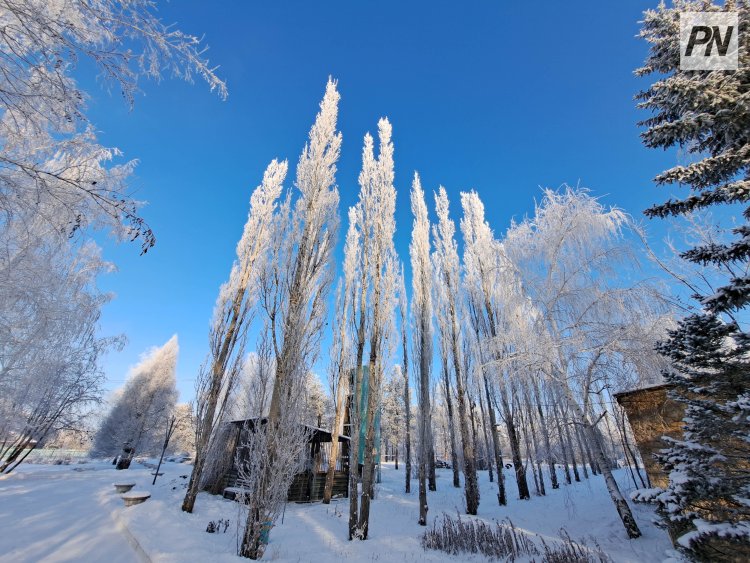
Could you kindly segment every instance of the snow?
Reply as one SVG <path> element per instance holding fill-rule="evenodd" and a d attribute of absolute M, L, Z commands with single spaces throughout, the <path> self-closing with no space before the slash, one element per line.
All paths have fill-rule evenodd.
<path fill-rule="evenodd" d="M 116 470 L 108 463 L 94 462 L 75 466 L 23 465 L 14 473 L 0 479 L 0 530 L 0 562 L 63 561 L 106 561 L 110 563 L 145 560 L 161 563 L 203 561 L 240 563 L 245 560 L 235 556 L 240 511 L 238 503 L 201 492 L 193 514 L 182 513 L 180 507 L 191 465 L 166 461 L 163 475 L 152 488 L 150 469 L 136 462 L 125 472 Z M 391 463 L 382 465 L 382 478 L 371 512 L 370 539 L 364 542 L 346 540 L 348 499 L 338 499 L 328 505 L 288 503 L 285 513 L 272 530 L 264 560 L 282 562 L 313 561 L 411 561 L 428 562 L 485 561 L 480 555 L 453 556 L 421 548 L 420 537 L 426 528 L 418 526 L 417 481 L 413 483 L 411 495 L 403 494 L 403 467 L 397 472 Z M 666 533 L 655 526 L 653 508 L 635 503 L 633 508 L 644 537 L 628 541 L 600 476 L 549 491 L 547 496 L 521 501 L 515 499 L 516 492 L 512 472 L 505 470 L 510 504 L 500 508 L 496 501 L 496 485 L 489 482 L 486 470 L 479 472 L 481 499 L 478 518 L 488 522 L 510 518 L 516 526 L 536 541 L 542 536 L 548 543 L 556 541 L 563 526 L 574 540 L 584 539 L 592 547 L 593 539 L 616 562 L 657 562 L 676 557 Z M 451 470 L 438 470 L 438 491 L 429 493 L 429 523 L 444 513 L 463 515 L 463 490 L 451 487 Z M 127 478 L 152 495 L 143 503 L 126 509 L 111 483 Z M 231 522 L 226 532 L 206 533 L 208 522 L 226 518 Z M 617 471 L 623 490 L 627 490 L 626 473 Z"/>
<path fill-rule="evenodd" d="M 125 536 L 118 528 L 109 500 L 123 504 L 111 484 L 113 471 L 72 471 L 72 466 L 21 465 L 17 472 L 0 479 L 0 557 L 0 561 L 17 563 L 34 562 L 58 562 L 105 561 L 109 563 L 130 563 L 139 559 Z"/>

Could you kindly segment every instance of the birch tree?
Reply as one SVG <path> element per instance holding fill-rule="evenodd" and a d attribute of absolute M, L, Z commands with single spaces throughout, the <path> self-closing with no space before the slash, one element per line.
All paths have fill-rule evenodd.
<path fill-rule="evenodd" d="M 117 399 L 98 431 L 94 443 L 94 451 L 99 455 L 111 455 L 122 450 L 118 464 L 118 469 L 127 469 L 132 459 L 139 453 L 155 455 L 160 449 L 163 430 L 175 407 L 177 395 L 176 386 L 176 367 L 179 350 L 177 335 L 174 335 L 164 346 L 150 350 L 131 371 L 123 388 L 117 395 Z"/>
<path fill-rule="evenodd" d="M 139 213 L 140 203 L 129 194 L 128 180 L 134 161 L 111 167 L 111 161 L 121 155 L 118 150 L 100 145 L 86 113 L 87 96 L 75 79 L 74 72 L 80 61 L 92 63 L 107 86 L 119 91 L 132 107 L 141 76 L 158 80 L 165 73 L 190 81 L 200 75 L 222 98 L 226 97 L 226 85 L 216 75 L 205 56 L 200 40 L 160 21 L 156 14 L 156 4 L 147 0 L 126 2 L 115 0 L 70 1 L 14 0 L 0 3 L 0 90 L 2 94 L 0 104 L 0 224 L 12 216 L 33 214 L 55 229 L 70 235 L 87 226 L 105 226 L 127 240 L 140 239 L 144 253 L 155 243 L 154 235 Z M 58 213 L 46 214 L 36 206 L 43 200 L 59 201 Z"/>
<path fill-rule="evenodd" d="M 479 496 L 473 442 L 469 427 L 468 379 L 462 355 L 462 347 L 460 329 L 462 323 L 461 294 L 460 268 L 455 237 L 455 224 L 449 216 L 449 203 L 445 189 L 441 186 L 435 197 L 435 202 L 438 222 L 433 228 L 433 237 L 435 248 L 433 255 L 434 266 L 441 285 L 440 295 L 441 299 L 437 307 L 441 334 L 446 335 L 449 345 L 455 379 L 458 410 L 458 425 L 461 435 L 465 485 L 466 513 L 476 515 L 479 502 Z"/>
<path fill-rule="evenodd" d="M 108 350 L 120 348 L 121 338 L 99 337 L 98 323 L 102 308 L 111 298 L 96 288 L 96 278 L 111 269 L 111 265 L 102 260 L 98 247 L 91 242 L 73 246 L 65 234 L 53 231 L 40 217 L 26 215 L 21 217 L 16 216 L 0 227 L 0 435 L 5 436 L 0 449 L 0 472 L 10 472 L 44 439 L 61 430 L 82 430 L 90 407 L 100 402 L 104 377 L 98 364 L 102 354 Z"/>
<path fill-rule="evenodd" d="M 533 333 L 549 339 L 545 345 L 538 345 L 535 353 L 541 362 L 540 368 L 562 401 L 562 407 L 570 412 L 574 422 L 584 433 L 595 463 L 601 470 L 611 497 L 630 538 L 639 537 L 640 532 L 631 512 L 614 479 L 603 448 L 597 419 L 592 418 L 591 398 L 593 382 L 603 369 L 605 359 L 633 367 L 638 372 L 646 358 L 657 361 L 650 341 L 639 338 L 640 333 L 653 334 L 652 326 L 659 326 L 666 312 L 657 290 L 643 282 L 625 285 L 617 272 L 625 264 L 635 265 L 630 247 L 623 238 L 623 230 L 628 224 L 628 218 L 619 209 L 607 209 L 584 191 L 567 188 L 557 192 L 547 190 L 533 217 L 514 227 L 508 232 L 504 248 L 521 280 L 529 301 L 518 303 L 525 311 L 520 317 L 533 320 Z M 525 345 L 520 339 L 516 350 L 521 352 Z"/>

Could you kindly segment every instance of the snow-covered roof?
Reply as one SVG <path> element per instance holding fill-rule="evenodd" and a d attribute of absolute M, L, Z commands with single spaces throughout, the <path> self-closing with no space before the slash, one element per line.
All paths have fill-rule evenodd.
<path fill-rule="evenodd" d="M 654 384 L 646 385 L 615 393 L 612 395 L 616 398 L 628 396 L 639 392 L 656 390 L 664 388 L 671 388 L 673 384 L 667 383 L 658 383 Z"/>
<path fill-rule="evenodd" d="M 255 421 L 260 420 L 261 424 L 266 423 L 268 419 L 267 415 L 262 417 L 252 417 L 244 419 L 239 419 L 230 421 L 230 424 L 243 424 L 248 421 Z M 305 427 L 310 430 L 314 433 L 320 433 L 332 436 L 332 432 L 323 428 L 317 427 L 311 425 L 305 424 L 301 424 Z M 339 440 L 350 440 L 350 437 L 339 433 Z"/>

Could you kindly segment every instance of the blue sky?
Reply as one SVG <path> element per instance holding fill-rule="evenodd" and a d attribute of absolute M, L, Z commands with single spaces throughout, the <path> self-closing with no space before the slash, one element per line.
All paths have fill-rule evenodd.
<path fill-rule="evenodd" d="M 218 288 L 227 276 L 247 212 L 249 196 L 272 157 L 286 158 L 295 166 L 329 74 L 338 79 L 341 95 L 339 127 L 344 139 L 338 177 L 343 212 L 356 201 L 362 139 L 366 131 L 375 132 L 378 118 L 387 115 L 393 124 L 397 191 L 397 250 L 406 261 L 411 227 L 408 192 L 413 171 L 418 170 L 427 191 L 445 185 L 455 210 L 460 190 L 476 189 L 484 201 L 495 233 L 502 234 L 512 220 L 530 212 L 542 186 L 557 187 L 564 183 L 586 185 L 607 204 L 616 205 L 642 219 L 642 210 L 669 195 L 653 186 L 652 176 L 672 164 L 675 155 L 642 147 L 636 122 L 647 115 L 635 109 L 634 95 L 648 83 L 632 74 L 646 56 L 647 44 L 635 37 L 643 10 L 657 5 L 652 2 L 359 2 L 343 1 L 209 2 L 201 1 L 160 2 L 162 18 L 193 34 L 204 35 L 210 57 L 229 86 L 229 98 L 222 102 L 203 85 L 164 80 L 159 84 L 147 81 L 131 112 L 117 92 L 108 93 L 81 69 L 81 81 L 91 95 L 90 114 L 104 144 L 121 148 L 126 158 L 140 160 L 133 183 L 138 198 L 149 202 L 142 212 L 156 233 L 158 245 L 143 257 L 137 244 L 104 243 L 106 255 L 120 270 L 101 279 L 101 287 L 117 296 L 105 309 L 101 323 L 103 334 L 124 333 L 130 341 L 122 352 L 109 354 L 104 364 L 111 389 L 122 384 L 128 369 L 144 350 L 179 334 L 181 350 L 177 376 L 183 401 L 192 396 L 195 375 L 207 349 L 207 327 Z"/>

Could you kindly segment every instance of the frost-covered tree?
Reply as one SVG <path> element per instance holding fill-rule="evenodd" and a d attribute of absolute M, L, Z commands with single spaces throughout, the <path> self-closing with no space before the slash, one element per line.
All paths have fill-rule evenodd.
<path fill-rule="evenodd" d="M 61 430 L 82 430 L 84 417 L 91 407 L 100 401 L 103 375 L 99 366 L 100 355 L 120 344 L 119 339 L 98 336 L 98 323 L 102 307 L 110 298 L 96 288 L 96 277 L 112 267 L 101 259 L 99 249 L 92 243 L 73 246 L 66 235 L 53 231 L 45 221 L 33 215 L 23 215 L 0 225 L 0 357 L 0 434 L 4 438 L 0 450 L 0 472 L 10 472 L 38 444 L 51 434 Z"/>
<path fill-rule="evenodd" d="M 398 469 L 398 454 L 404 434 L 404 380 L 401 370 L 401 366 L 397 364 L 393 368 L 383 383 L 381 425 L 381 441 L 387 455 L 390 450 L 395 456 L 395 468 Z"/>
<path fill-rule="evenodd" d="M 261 302 L 270 323 L 272 343 L 276 356 L 276 372 L 269 414 L 272 421 L 279 413 L 281 394 L 291 379 L 303 381 L 318 352 L 321 329 L 325 322 L 325 298 L 332 282 L 331 258 L 338 230 L 338 191 L 335 181 L 336 166 L 339 156 L 342 137 L 336 129 L 337 124 L 339 95 L 336 82 L 329 78 L 320 108 L 297 166 L 295 187 L 297 198 L 291 201 L 291 192 L 279 211 L 273 236 L 271 266 L 262 279 Z"/>
<path fill-rule="evenodd" d="M 460 487 L 458 452 L 456 441 L 456 419 L 453 406 L 453 395 L 451 381 L 452 368 L 451 355 L 451 334 L 448 323 L 442 319 L 438 322 L 439 336 L 440 362 L 441 372 L 440 377 L 442 381 L 441 390 L 447 418 L 447 427 L 450 449 L 451 468 L 453 473 L 453 485 L 456 489 Z M 436 296 L 435 301 L 440 304 L 444 298 L 443 296 L 445 289 L 439 270 L 439 266 L 433 264 L 433 273 L 435 277 L 434 292 Z"/>
<path fill-rule="evenodd" d="M 745 319 L 750 296 L 748 269 L 750 261 L 750 212 L 747 206 L 750 183 L 750 113 L 745 101 L 750 80 L 750 48 L 744 36 L 750 24 L 750 8 L 744 0 L 717 5 L 712 2 L 683 1 L 646 11 L 640 35 L 652 46 L 644 66 L 636 72 L 642 76 L 658 73 L 659 79 L 639 95 L 640 107 L 653 113 L 644 123 L 643 142 L 650 147 L 681 147 L 691 161 L 664 171 L 655 178 L 657 185 L 686 187 L 690 191 L 646 211 L 650 217 L 679 217 L 718 206 L 742 210 L 740 222 L 727 227 L 728 240 L 702 242 L 684 251 L 682 257 L 695 265 L 718 268 L 724 275 L 716 287 L 700 291 L 702 271 L 683 279 L 698 300 L 701 310 L 685 317 L 659 348 L 674 365 L 664 375 L 674 387 L 674 394 L 686 407 L 683 439 L 671 441 L 661 459 L 670 471 L 670 484 L 657 500 L 679 536 L 679 543 L 697 558 L 708 560 L 738 560 L 750 557 L 750 481 L 748 477 L 750 453 L 750 406 L 748 356 L 750 342 Z M 680 71 L 679 16 L 685 11 L 736 12 L 739 16 L 739 69 L 735 71 Z"/>
<path fill-rule="evenodd" d="M 174 431 L 170 441 L 168 451 L 172 453 L 184 453 L 193 456 L 195 449 L 195 423 L 192 405 L 185 403 L 180 403 L 175 406 L 174 413 L 175 423 Z"/>
<path fill-rule="evenodd" d="M 430 260 L 430 225 L 427 208 L 419 176 L 415 173 L 412 185 L 411 198 L 411 207 L 414 217 L 410 250 L 412 274 L 412 292 L 413 362 L 417 376 L 419 418 L 418 425 L 418 441 L 419 515 L 418 524 L 427 526 L 427 475 L 432 438 L 431 425 L 431 400 L 430 396 L 431 382 L 433 327 L 432 278 L 432 268 Z"/>
<path fill-rule="evenodd" d="M 209 356 L 201 368 L 196 384 L 196 416 L 195 461 L 182 507 L 183 511 L 192 512 L 197 494 L 202 482 L 204 465 L 213 440 L 220 429 L 226 407 L 236 381 L 243 369 L 248 326 L 254 317 L 261 276 L 270 258 L 268 250 L 275 226 L 276 219 L 274 215 L 287 171 L 287 163 L 273 160 L 265 171 L 261 185 L 257 187 L 251 196 L 248 217 L 236 249 L 237 258 L 232 266 L 228 281 L 221 286 L 214 310 L 213 318 L 209 333 Z"/>
<path fill-rule="evenodd" d="M 512 227 L 503 242 L 502 253 L 508 263 L 507 270 L 515 274 L 518 298 L 507 302 L 508 331 L 498 343 L 510 349 L 504 364 L 518 374 L 519 368 L 544 375 L 559 401 L 563 414 L 572 418 L 573 428 L 562 426 L 566 433 L 570 433 L 569 446 L 579 441 L 583 449 L 581 455 L 590 455 L 601 471 L 613 502 L 630 538 L 638 537 L 640 533 L 629 507 L 612 475 L 592 398 L 597 388 L 620 388 L 638 383 L 643 374 L 658 373 L 663 361 L 653 350 L 653 344 L 664 331 L 669 312 L 656 288 L 646 282 L 623 277 L 624 268 L 638 271 L 631 244 L 624 234 L 630 219 L 617 208 L 607 209 L 584 190 L 565 188 L 559 191 L 546 190 L 532 217 Z"/>
<path fill-rule="evenodd" d="M 154 235 L 139 213 L 141 203 L 133 199 L 127 183 L 136 161 L 115 165 L 119 150 L 99 145 L 94 126 L 86 116 L 87 93 L 81 89 L 74 76 L 81 65 L 98 69 L 106 85 L 120 91 L 131 106 L 141 77 L 159 79 L 164 72 L 190 81 L 198 74 L 225 98 L 226 89 L 206 60 L 198 39 L 158 20 L 155 3 L 149 0 L 121 1 L 117 0 L 65 1 L 16 0 L 0 2 L 0 234 L 5 247 L 0 263 L 0 286 L 19 296 L 30 293 L 27 281 L 18 281 L 28 274 L 28 259 L 41 251 L 50 260 L 54 248 L 59 279 L 54 282 L 59 290 L 72 282 L 71 273 L 82 265 L 85 256 L 95 256 L 94 245 L 74 235 L 90 227 L 108 229 L 121 239 L 140 240 L 143 253 L 155 243 Z M 24 410 L 29 421 L 29 430 L 12 429 L 13 437 L 34 441 L 67 418 L 66 426 L 78 427 L 83 405 L 100 400 L 101 375 L 96 364 L 100 354 L 114 342 L 97 336 L 94 328 L 105 296 L 98 295 L 99 303 L 94 307 L 70 295 L 71 312 L 63 315 L 61 306 L 67 298 L 58 300 L 58 313 L 29 307 L 11 337 L 2 333 L 0 341 L 13 347 L 23 339 L 24 325 L 59 326 L 65 318 L 66 348 L 50 334 L 44 354 L 37 354 L 36 365 L 26 361 L 31 380 L 16 379 L 13 385 L 29 389 L 20 402 L 0 390 L 14 407 Z M 99 258 L 90 261 L 86 284 L 91 288 L 97 274 L 107 270 Z M 0 369 L 16 370 L 20 364 L 2 361 Z M 46 336 L 39 330 L 35 338 L 41 344 Z M 18 427 L 18 419 L 11 417 L 4 420 Z M 7 302 L 18 306 L 27 297 Z M 55 291 L 47 285 L 49 300 Z M 48 271 L 40 274 L 49 283 Z M 35 354 L 32 347 L 26 346 L 27 353 Z M 70 262 L 63 266 L 62 257 Z"/>
<path fill-rule="evenodd" d="M 299 397 L 304 393 L 305 381 L 319 352 L 320 339 L 326 320 L 326 303 L 333 276 L 331 262 L 338 229 L 338 191 L 335 181 L 336 166 L 339 156 L 342 137 L 336 129 L 337 125 L 339 95 L 336 82 L 329 78 L 322 102 L 297 166 L 295 190 L 289 192 L 275 216 L 272 238 L 265 244 L 271 258 L 261 274 L 259 300 L 265 314 L 263 334 L 264 344 L 271 352 L 274 375 L 272 381 L 268 418 L 260 445 L 265 451 L 253 472 L 259 485 L 247 499 L 252 508 L 249 512 L 239 552 L 241 556 L 256 559 L 262 555 L 263 547 L 258 540 L 261 527 L 266 522 L 273 522 L 279 515 L 282 500 L 277 491 L 288 489 L 294 474 L 289 471 L 288 452 L 302 451 L 306 437 L 296 429 L 301 422 Z"/>
<path fill-rule="evenodd" d="M 334 402 L 334 416 L 331 429 L 331 447 L 323 498 L 323 504 L 329 504 L 332 496 L 336 466 L 340 455 L 340 447 L 339 438 L 344 428 L 344 419 L 349 401 L 351 364 L 349 342 L 349 304 L 350 292 L 348 288 L 352 284 L 351 276 L 346 276 L 340 281 L 337 291 L 335 315 L 333 321 L 333 337 L 332 341 L 329 368 L 329 381 Z M 351 224 L 346 237 L 357 236 Z M 345 267 L 345 271 L 354 271 Z"/>
<path fill-rule="evenodd" d="M 121 451 L 122 463 L 118 463 L 118 468 L 128 468 L 131 459 L 138 454 L 155 455 L 160 449 L 166 422 L 174 410 L 177 396 L 176 385 L 176 366 L 179 349 L 177 335 L 175 335 L 161 347 L 150 350 L 130 372 L 123 388 L 117 393 L 115 402 L 100 427 L 95 438 L 94 451 L 97 455 L 111 455 Z"/>
<path fill-rule="evenodd" d="M 350 538 L 367 539 L 369 528 L 369 513 L 373 490 L 375 469 L 375 457 L 378 446 L 375 440 L 375 416 L 380 407 L 383 376 L 393 340 L 398 279 L 397 262 L 393 240 L 395 229 L 395 201 L 393 147 L 391 140 L 392 128 L 389 121 L 383 117 L 378 123 L 379 152 L 376 159 L 373 138 L 369 133 L 365 135 L 362 156 L 362 168 L 359 176 L 360 194 L 352 216 L 359 234 L 361 248 L 359 261 L 355 265 L 360 285 L 359 307 L 366 307 L 368 322 L 357 335 L 357 363 L 355 377 L 361 385 L 364 344 L 369 344 L 367 363 L 367 402 L 362 421 L 365 433 L 361 495 L 359 503 L 350 497 Z M 356 527 L 352 527 L 357 507 L 358 511 Z M 357 316 L 360 321 L 364 318 L 364 311 L 360 311 Z"/>
<path fill-rule="evenodd" d="M 0 9 L 0 146 L 0 224 L 12 216 L 33 214 L 45 220 L 51 228 L 71 234 L 83 227 L 105 225 L 126 239 L 141 238 L 143 252 L 154 244 L 154 235 L 138 213 L 139 203 L 128 194 L 127 180 L 135 162 L 110 167 L 110 162 L 120 154 L 118 150 L 98 145 L 94 128 L 85 115 L 87 96 L 72 75 L 81 61 L 87 61 L 97 68 L 106 84 L 120 91 L 131 106 L 138 88 L 138 79 L 143 76 L 158 80 L 164 72 L 190 81 L 197 74 L 224 98 L 227 90 L 205 58 L 199 39 L 161 22 L 156 15 L 157 6 L 149 0 L 122 1 L 118 0 L 65 1 L 16 0 L 2 2 Z M 39 203 L 55 201 L 55 213 L 46 213 Z"/>
<path fill-rule="evenodd" d="M 357 225 L 359 218 L 358 206 L 355 205 L 348 210 L 349 223 L 344 254 L 344 274 L 350 295 L 351 311 L 351 339 L 353 350 L 352 355 L 354 363 L 352 370 L 349 399 L 349 415 L 350 449 L 348 538 L 352 540 L 356 536 L 359 511 L 359 450 L 361 418 L 360 408 L 361 384 L 364 371 L 362 367 L 367 326 L 369 317 L 369 310 L 367 306 L 367 280 L 365 266 L 368 260 Z"/>
<path fill-rule="evenodd" d="M 303 470 L 308 459 L 308 427 L 304 425 L 302 417 L 305 399 L 305 382 L 301 379 L 289 380 L 285 392 L 281 394 L 278 414 L 274 420 L 263 417 L 254 417 L 245 422 L 238 438 L 234 462 L 243 490 L 238 499 L 242 506 L 245 525 L 238 547 L 238 555 L 252 559 L 260 559 L 263 555 L 266 545 L 261 539 L 262 532 L 279 517 L 286 502 L 290 485 L 295 476 Z M 265 327 L 259 341 L 255 358 L 254 376 L 246 390 L 249 394 L 248 403 L 255 405 L 265 404 L 274 384 L 276 359 L 270 340 L 269 327 Z"/>
<path fill-rule="evenodd" d="M 498 340 L 511 326 L 518 329 L 518 319 L 514 319 L 512 314 L 519 298 L 518 285 L 503 256 L 501 248 L 484 217 L 484 206 L 476 192 L 461 193 L 463 213 L 461 224 L 464 246 L 464 280 L 470 324 L 478 345 L 476 350 L 483 375 L 484 390 L 489 408 L 489 416 L 493 429 L 493 446 L 497 466 L 502 468 L 502 457 L 496 429 L 495 410 L 491 391 L 497 383 L 499 399 L 510 447 L 520 499 L 529 499 L 529 494 L 526 473 L 522 465 L 517 423 L 508 394 L 504 375 L 493 362 L 502 358 L 508 351 L 508 343 L 501 344 Z M 506 504 L 504 478 L 501 471 L 498 480 L 498 500 L 500 505 Z M 491 381 L 490 373 L 496 374 L 495 381 Z"/>
<path fill-rule="evenodd" d="M 435 249 L 433 256 L 435 275 L 440 286 L 439 299 L 436 304 L 441 337 L 445 339 L 450 352 L 455 383 L 458 411 L 458 425 L 461 436 L 466 505 L 467 514 L 476 515 L 479 502 L 479 491 L 476 470 L 476 463 L 473 442 L 470 432 L 468 386 L 468 375 L 464 361 L 461 335 L 462 317 L 460 268 L 455 235 L 455 225 L 449 214 L 449 203 L 445 189 L 441 186 L 435 196 L 435 200 L 438 222 L 433 228 L 433 236 Z M 448 389 L 447 397 L 451 396 Z"/>
<path fill-rule="evenodd" d="M 408 320 L 407 313 L 408 308 L 404 277 L 404 269 L 402 263 L 401 270 L 401 274 L 399 280 L 399 305 L 402 346 L 402 366 L 401 370 L 403 379 L 403 391 L 405 450 L 405 491 L 407 494 L 411 492 L 412 465 L 411 446 L 411 426 L 412 422 L 411 409 L 411 392 L 409 382 L 408 340 L 407 333 Z"/>
<path fill-rule="evenodd" d="M 328 427 L 330 424 L 330 416 L 332 409 L 331 400 L 326 391 L 320 379 L 314 372 L 310 371 L 307 375 L 304 382 L 302 417 L 304 424 L 315 427 Z"/>

